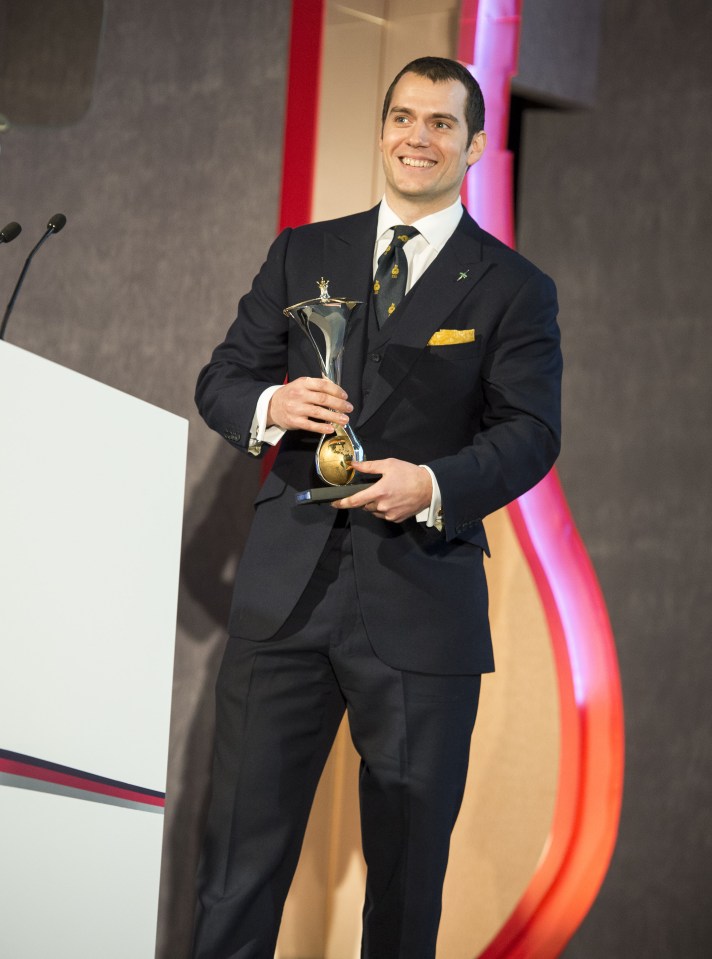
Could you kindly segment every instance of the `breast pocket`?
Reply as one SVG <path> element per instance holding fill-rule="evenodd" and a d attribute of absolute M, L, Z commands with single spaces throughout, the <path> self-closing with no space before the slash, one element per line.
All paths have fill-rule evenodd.
<path fill-rule="evenodd" d="M 428 347 L 423 351 L 413 375 L 426 393 L 443 393 L 452 397 L 459 395 L 463 398 L 469 396 L 478 379 L 483 353 L 479 341 L 472 342 Z"/>
<path fill-rule="evenodd" d="M 480 353 L 480 341 L 476 339 L 472 341 L 457 343 L 451 343 L 436 345 L 427 345 L 427 353 L 432 357 L 448 361 L 457 361 L 475 358 Z"/>

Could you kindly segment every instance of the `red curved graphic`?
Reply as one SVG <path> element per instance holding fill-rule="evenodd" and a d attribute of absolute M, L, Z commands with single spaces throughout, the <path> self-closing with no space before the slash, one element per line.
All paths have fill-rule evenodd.
<path fill-rule="evenodd" d="M 537 959 L 557 956 L 580 924 L 594 900 L 609 865 L 616 838 L 622 796 L 624 745 L 622 696 L 615 647 L 603 597 L 586 551 L 577 533 L 556 474 L 553 470 L 541 483 L 507 509 L 541 597 L 547 619 L 557 673 L 561 722 L 561 759 L 554 817 L 546 846 L 533 877 L 509 919 L 479 959 Z M 483 89 L 487 110 L 487 149 L 482 160 L 469 172 L 462 199 L 480 225 L 514 247 L 512 156 L 506 151 L 511 78 L 516 71 L 520 30 L 521 0 L 471 0 L 462 4 L 458 58 L 470 68 Z"/>

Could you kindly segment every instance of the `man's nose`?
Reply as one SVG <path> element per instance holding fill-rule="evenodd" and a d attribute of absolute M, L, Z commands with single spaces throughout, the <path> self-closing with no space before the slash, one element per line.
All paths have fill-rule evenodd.
<path fill-rule="evenodd" d="M 428 132 L 427 125 L 423 122 L 415 122 L 410 129 L 409 134 L 409 142 L 415 145 L 425 145 L 428 141 Z"/>

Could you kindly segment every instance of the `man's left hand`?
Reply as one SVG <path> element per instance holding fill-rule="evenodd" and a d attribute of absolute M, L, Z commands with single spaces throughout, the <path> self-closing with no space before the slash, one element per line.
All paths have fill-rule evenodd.
<path fill-rule="evenodd" d="M 381 478 L 373 483 L 369 488 L 353 495 L 333 502 L 335 508 L 353 509 L 362 508 L 379 518 L 392 522 L 402 522 L 429 506 L 432 498 L 432 480 L 428 471 L 417 465 L 394 458 L 352 463 L 354 469 L 363 474 L 381 474 Z"/>

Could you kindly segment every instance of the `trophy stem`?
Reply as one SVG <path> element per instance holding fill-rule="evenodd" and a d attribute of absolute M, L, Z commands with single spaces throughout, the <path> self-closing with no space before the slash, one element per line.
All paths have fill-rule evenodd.
<path fill-rule="evenodd" d="M 365 454 L 362 446 L 356 435 L 349 424 L 342 427 L 349 439 L 353 448 L 353 460 L 357 462 L 362 462 L 365 458 Z"/>
<path fill-rule="evenodd" d="M 325 378 L 330 379 L 329 372 L 321 352 L 308 324 L 305 324 L 302 328 L 309 338 L 313 345 L 321 368 L 322 374 Z"/>

